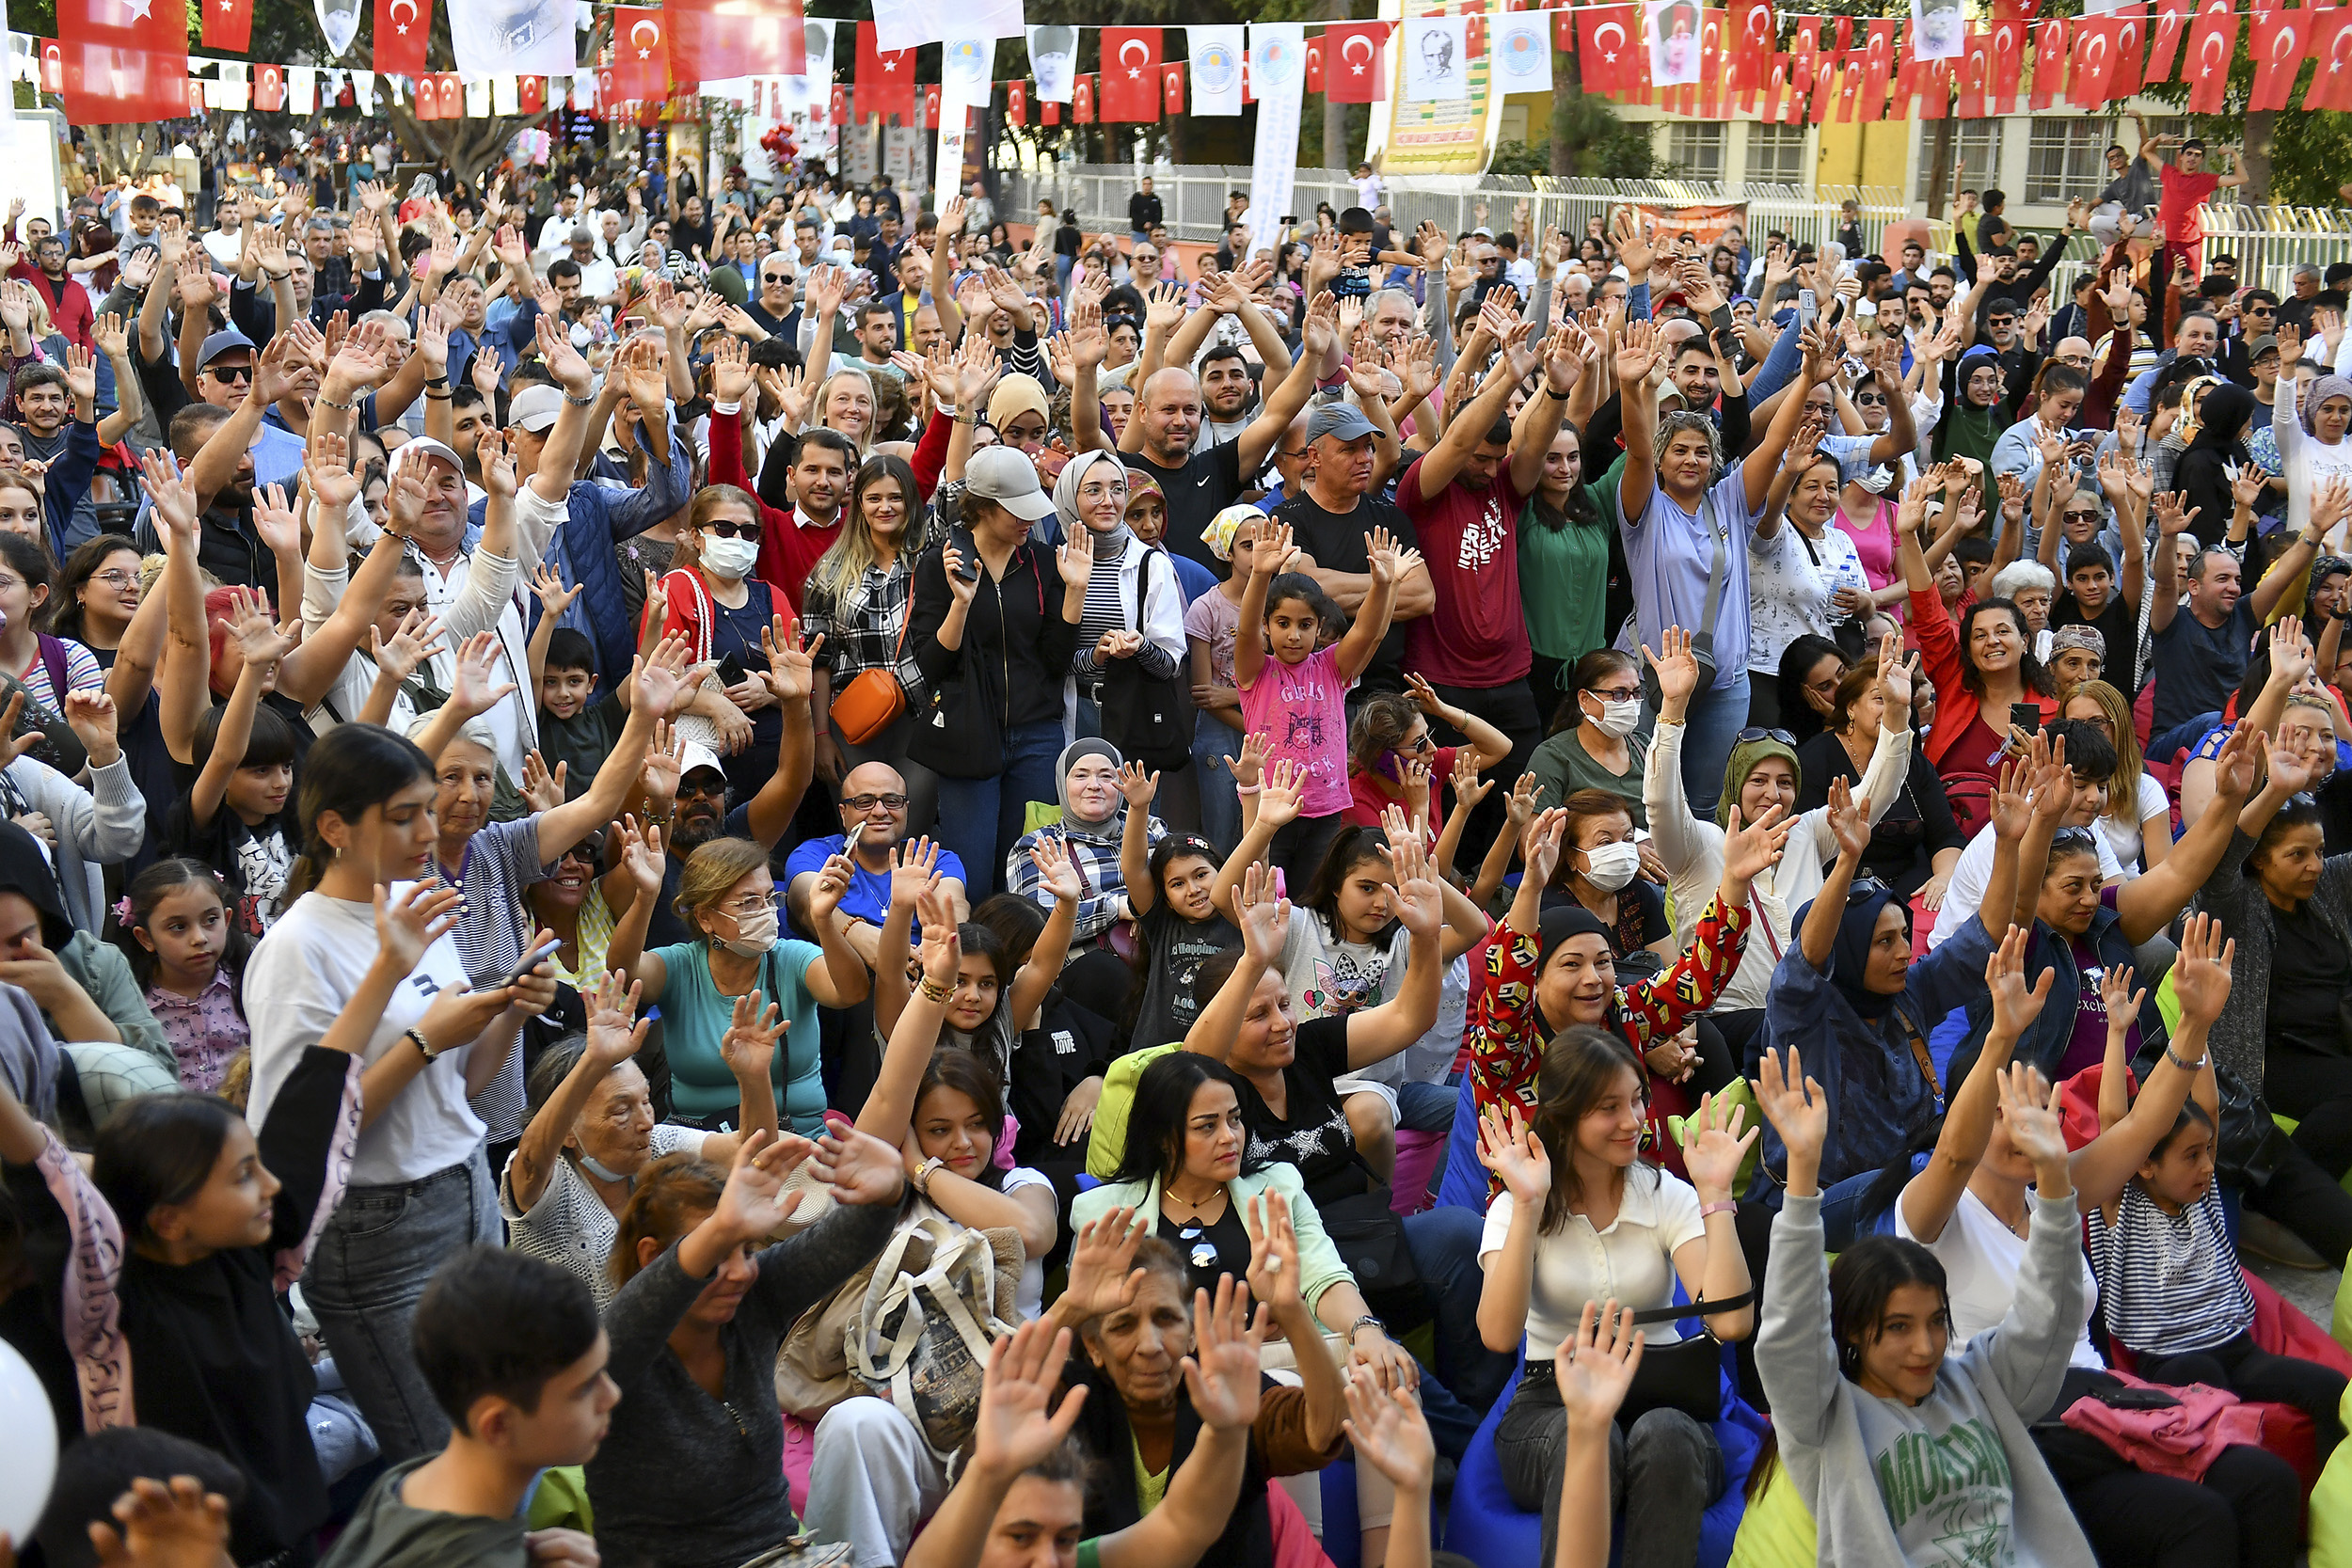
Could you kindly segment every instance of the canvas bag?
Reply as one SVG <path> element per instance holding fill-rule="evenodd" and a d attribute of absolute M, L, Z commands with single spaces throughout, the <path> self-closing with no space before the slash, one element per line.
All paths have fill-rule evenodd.
<path fill-rule="evenodd" d="M 933 1214 L 899 1229 L 874 1266 L 846 1347 L 851 1371 L 867 1391 L 887 1398 L 920 1432 L 943 1463 L 968 1440 L 977 1422 L 985 1363 L 993 1341 L 1015 1332 L 1014 1292 L 1021 1266 L 1015 1261 L 1010 1289 L 999 1277 L 997 1252 L 989 1236 Z"/>

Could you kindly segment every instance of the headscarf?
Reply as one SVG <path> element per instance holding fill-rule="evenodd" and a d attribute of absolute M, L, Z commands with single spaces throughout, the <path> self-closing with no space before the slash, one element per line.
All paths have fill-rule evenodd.
<path fill-rule="evenodd" d="M 1033 411 L 1051 427 L 1052 418 L 1049 402 L 1039 380 L 1025 372 L 1009 372 L 1000 378 L 988 404 L 987 422 L 1000 432 L 1013 415 Z"/>
<path fill-rule="evenodd" d="M 1727 758 L 1723 788 L 1716 810 L 1716 825 L 1729 832 L 1729 813 L 1738 803 L 1744 784 L 1760 761 L 1774 755 L 1786 759 L 1802 787 L 1802 766 L 1793 748 L 1768 736 L 1755 740 L 1735 743 Z"/>
<path fill-rule="evenodd" d="M 1901 912 L 1907 939 L 1913 923 L 1909 905 L 1883 885 L 1874 885 L 1869 890 L 1850 895 L 1843 911 L 1825 975 L 1860 1019 L 1875 1023 L 1892 1011 L 1899 996 L 1871 991 L 1865 983 L 1869 952 L 1881 911 L 1891 905 Z M 1795 915 L 1795 928 L 1802 930 L 1815 903 L 1809 900 Z"/>
<path fill-rule="evenodd" d="M 1202 541 L 1219 561 L 1232 561 L 1232 543 L 1242 526 L 1254 526 L 1265 519 L 1266 515 L 1255 506 L 1235 504 L 1221 508 L 1202 530 Z"/>
<path fill-rule="evenodd" d="M 1128 493 L 1126 514 L 1131 514 L 1139 499 L 1146 496 L 1158 497 L 1162 505 L 1164 529 L 1167 515 L 1167 499 L 1165 491 L 1156 479 L 1139 469 L 1129 467 L 1127 471 Z"/>
<path fill-rule="evenodd" d="M 1980 406 L 1969 404 L 1967 387 L 1977 366 L 1987 363 L 1999 372 L 1998 356 L 1990 348 L 1980 344 L 1963 356 L 1957 370 L 1951 404 L 1937 428 L 1935 449 L 1946 458 L 1972 458 L 1985 467 L 1985 486 L 1990 494 L 1991 458 L 2005 427 L 1998 417 L 2000 400 L 1997 394 L 1992 404 Z"/>
<path fill-rule="evenodd" d="M 1057 760 L 1055 773 L 1057 793 L 1062 811 L 1064 828 L 1097 834 L 1120 822 L 1123 800 L 1104 818 L 1089 821 L 1078 817 L 1073 809 L 1068 787 L 1068 776 L 1078 762 L 1089 756 L 1105 757 L 1115 768 L 1123 766 L 1123 756 L 1116 746 L 1101 738 L 1089 737 L 1075 741 L 1063 749 Z"/>
<path fill-rule="evenodd" d="M 2228 455 L 2240 450 L 2240 436 L 2254 415 L 2258 403 L 2252 391 L 2231 383 L 2222 383 L 2207 393 L 2199 410 L 2197 434 L 2190 443 L 2191 450 L 2203 449 Z"/>
<path fill-rule="evenodd" d="M 1589 934 L 1601 937 L 1613 955 L 1615 943 L 1613 928 L 1579 903 L 1570 902 L 1545 908 L 1539 917 L 1537 974 L 1540 977 L 1559 944 L 1571 937 Z M 1539 1001 L 1535 1011 L 1546 1037 L 1561 1027 L 1543 1014 Z M 1613 1020 L 1616 1011 L 1616 999 L 1613 995 L 1604 1004 L 1603 1020 Z"/>
<path fill-rule="evenodd" d="M 2333 395 L 2352 399 L 2352 378 L 2331 373 L 2318 377 L 2301 401 L 2299 411 L 2301 424 L 2307 434 L 2316 435 L 2312 420 L 2319 403 Z"/>
<path fill-rule="evenodd" d="M 2070 649 L 2081 649 L 2090 653 L 2104 662 L 2106 656 L 2105 635 L 2098 628 L 2087 625 L 2074 624 L 2056 628 L 2051 632 L 2050 660 L 2054 661 L 2059 654 Z"/>
<path fill-rule="evenodd" d="M 1106 532 L 1094 533 L 1079 516 L 1079 490 L 1088 472 L 1094 467 L 1109 465 L 1124 478 L 1126 471 L 1118 455 L 1097 450 L 1078 454 L 1066 463 L 1052 488 L 1052 498 L 1066 539 L 1086 531 L 1091 538 L 1097 562 L 1119 561 L 1134 536 L 1124 519 L 1124 507 L 1115 527 Z"/>

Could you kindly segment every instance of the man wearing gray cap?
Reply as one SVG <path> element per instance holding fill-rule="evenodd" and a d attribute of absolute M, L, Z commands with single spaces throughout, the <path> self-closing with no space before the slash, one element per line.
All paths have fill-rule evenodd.
<path fill-rule="evenodd" d="M 1320 402 L 1307 414 L 1303 441 L 1308 453 L 1302 490 L 1277 509 L 1274 516 L 1290 527 L 1305 558 L 1294 566 L 1313 578 L 1342 610 L 1354 616 L 1372 589 L 1367 536 L 1384 528 L 1404 546 L 1417 545 L 1417 531 L 1402 510 L 1371 495 L 1382 449 L 1394 460 L 1396 436 L 1383 400 L 1375 398 L 1378 422 L 1351 402 Z M 1397 585 L 1391 626 L 1361 679 L 1365 690 L 1403 691 L 1403 662 L 1406 648 L 1406 624 L 1431 613 L 1434 598 L 1427 570 L 1418 564 Z"/>

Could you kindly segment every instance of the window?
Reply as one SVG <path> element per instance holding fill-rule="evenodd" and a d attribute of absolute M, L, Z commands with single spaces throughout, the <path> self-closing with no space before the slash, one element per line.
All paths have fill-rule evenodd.
<path fill-rule="evenodd" d="M 1753 124 L 1748 128 L 1744 177 L 1750 182 L 1804 186 L 1809 183 L 1805 158 L 1806 128 L 1800 126 Z"/>
<path fill-rule="evenodd" d="M 1998 187 L 2001 121 L 1992 119 L 1952 122 L 1954 154 L 1965 166 L 1957 182 L 1947 178 L 1946 200 L 1956 188 L 1980 191 L 1989 184 Z M 1921 164 L 1914 199 L 1923 201 L 1929 199 L 1937 129 L 1932 121 L 1922 126 L 1920 148 Z"/>
<path fill-rule="evenodd" d="M 2090 197 L 2106 183 L 2104 150 L 2113 140 L 2114 123 L 2103 119 L 2038 118 L 2032 122 L 2023 198 L 2024 202 L 2062 204 L 2071 197 Z"/>
<path fill-rule="evenodd" d="M 1677 168 L 1681 179 L 1704 182 L 1721 182 L 1724 172 L 1727 126 L 1724 122 L 1684 121 L 1670 125 L 1666 161 Z"/>

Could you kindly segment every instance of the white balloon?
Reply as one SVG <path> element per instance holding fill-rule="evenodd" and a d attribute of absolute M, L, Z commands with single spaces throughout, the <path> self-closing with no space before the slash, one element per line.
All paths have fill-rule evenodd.
<path fill-rule="evenodd" d="M 56 1420 L 46 1394 L 33 1370 L 13 1346 L 0 1340 L 0 1430 L 15 1434 L 0 1443 L 0 1531 L 18 1544 L 29 1541 L 47 1500 L 55 1478 L 57 1457 Z"/>

